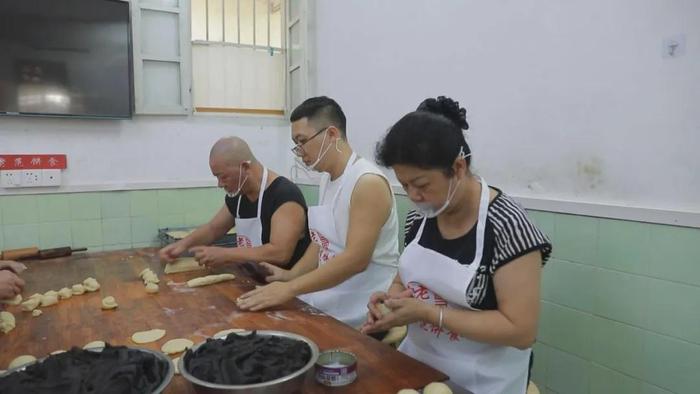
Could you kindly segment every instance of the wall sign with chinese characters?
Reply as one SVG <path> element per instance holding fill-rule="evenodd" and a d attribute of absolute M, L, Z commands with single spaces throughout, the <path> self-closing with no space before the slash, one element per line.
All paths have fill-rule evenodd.
<path fill-rule="evenodd" d="M 65 154 L 0 154 L 0 170 L 11 170 L 34 169 L 67 169 L 67 158 Z"/>

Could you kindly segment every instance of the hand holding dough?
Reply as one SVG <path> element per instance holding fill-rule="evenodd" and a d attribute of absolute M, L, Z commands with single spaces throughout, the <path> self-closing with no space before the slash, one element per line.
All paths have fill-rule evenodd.
<path fill-rule="evenodd" d="M 113 309 L 117 308 L 118 305 L 116 301 L 113 296 L 109 296 L 102 299 L 102 309 L 104 310 Z"/>
<path fill-rule="evenodd" d="M 386 316 L 387 314 L 391 313 L 392 310 L 388 307 L 382 302 L 381 302 L 377 304 L 377 305 L 382 315 L 382 316 Z"/>
<path fill-rule="evenodd" d="M 225 273 L 227 274 L 209 275 L 192 279 L 187 282 L 188 287 L 196 287 L 209 285 L 229 280 L 232 280 L 236 277 L 232 274 Z"/>
<path fill-rule="evenodd" d="M 407 325 L 399 326 L 390 328 L 387 333 L 381 341 L 382 342 L 388 344 L 396 344 L 403 340 L 407 334 Z"/>

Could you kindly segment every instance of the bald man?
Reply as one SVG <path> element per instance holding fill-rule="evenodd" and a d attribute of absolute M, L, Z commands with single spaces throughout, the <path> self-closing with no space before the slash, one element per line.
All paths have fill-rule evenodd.
<path fill-rule="evenodd" d="M 209 267 L 229 263 L 266 262 L 281 267 L 290 268 L 302 257 L 310 242 L 307 219 L 307 207 L 301 191 L 294 183 L 266 168 L 256 159 L 245 141 L 237 137 L 227 137 L 217 141 L 211 149 L 209 160 L 210 169 L 218 181 L 218 186 L 226 190 L 225 203 L 215 216 L 206 224 L 202 225 L 185 238 L 161 249 L 159 255 L 162 260 L 170 262 L 187 251 L 193 253 L 196 260 Z M 235 225 L 237 236 L 237 248 L 207 246 L 223 236 Z"/>

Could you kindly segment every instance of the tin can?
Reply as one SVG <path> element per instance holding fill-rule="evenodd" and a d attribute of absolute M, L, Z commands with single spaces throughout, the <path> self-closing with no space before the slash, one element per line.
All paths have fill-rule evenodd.
<path fill-rule="evenodd" d="M 357 357 L 352 353 L 335 349 L 326 351 L 320 353 L 316 363 L 316 381 L 327 386 L 343 386 L 352 383 L 357 377 Z"/>

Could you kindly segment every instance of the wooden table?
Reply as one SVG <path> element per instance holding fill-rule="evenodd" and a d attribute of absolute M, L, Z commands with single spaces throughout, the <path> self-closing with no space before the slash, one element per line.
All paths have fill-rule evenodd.
<path fill-rule="evenodd" d="M 17 327 L 6 335 L 0 334 L 0 369 L 4 369 L 12 359 L 23 354 L 31 354 L 39 358 L 55 350 L 84 345 L 94 340 L 102 340 L 111 344 L 136 346 L 129 339 L 134 332 L 157 328 L 166 329 L 166 336 L 157 342 L 138 346 L 158 350 L 166 340 L 180 337 L 188 338 L 197 343 L 223 329 L 232 328 L 284 330 L 308 337 L 322 350 L 338 348 L 354 352 L 358 358 L 358 378 L 354 383 L 343 387 L 330 388 L 317 383 L 311 374 L 306 378 L 303 393 L 395 393 L 402 388 L 420 388 L 433 381 L 447 380 L 446 375 L 393 349 L 389 346 L 362 334 L 332 318 L 322 314 L 300 301 L 294 300 L 274 310 L 263 312 L 245 312 L 238 309 L 234 301 L 240 294 L 254 288 L 256 282 L 234 265 L 220 269 L 214 273 L 229 272 L 238 275 L 234 281 L 194 289 L 186 288 L 186 280 L 208 273 L 204 271 L 165 275 L 156 255 L 157 248 L 141 249 L 76 255 L 66 258 L 25 262 L 29 268 L 22 276 L 27 282 L 23 296 L 69 287 L 91 276 L 100 282 L 101 290 L 61 301 L 58 305 L 42 308 L 43 314 L 35 318 L 28 312 L 21 312 L 18 306 L 10 306 L 6 309 L 16 315 Z M 147 266 L 156 271 L 161 281 L 159 294 L 147 294 L 138 273 Z M 195 393 L 192 387 L 182 376 L 176 375 L 165 393 Z M 116 310 L 102 311 L 101 298 L 113 295 L 120 306 Z"/>

